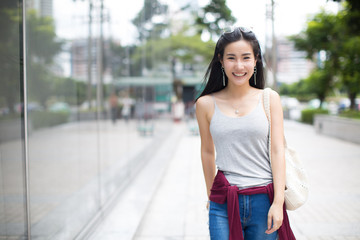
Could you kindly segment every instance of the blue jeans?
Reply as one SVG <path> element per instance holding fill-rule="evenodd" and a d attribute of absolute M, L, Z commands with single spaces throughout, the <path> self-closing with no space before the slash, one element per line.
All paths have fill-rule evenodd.
<path fill-rule="evenodd" d="M 240 217 L 242 226 L 242 230 L 243 234 L 245 240 L 273 240 L 277 239 L 277 231 L 269 235 L 264 232 L 267 230 L 267 219 L 268 213 L 270 206 L 270 202 L 267 194 L 256 194 L 254 195 L 239 195 L 239 203 Z M 209 227 L 211 240 L 229 240 L 229 228 L 227 210 L 227 204 L 219 204 L 214 202 L 210 202 L 209 213 Z"/>

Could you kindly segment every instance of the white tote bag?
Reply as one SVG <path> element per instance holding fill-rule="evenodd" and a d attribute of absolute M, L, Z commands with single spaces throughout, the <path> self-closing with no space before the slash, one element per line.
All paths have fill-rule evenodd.
<path fill-rule="evenodd" d="M 302 162 L 299 158 L 295 150 L 287 146 L 286 140 L 284 138 L 285 146 L 286 175 L 285 194 L 285 204 L 287 210 L 295 210 L 301 206 L 305 203 L 308 197 L 308 178 L 304 168 Z M 264 91 L 264 106 L 267 117 L 269 121 L 270 130 L 269 143 L 269 157 L 271 163 L 271 123 L 270 100 L 270 88 L 266 88 Z"/>

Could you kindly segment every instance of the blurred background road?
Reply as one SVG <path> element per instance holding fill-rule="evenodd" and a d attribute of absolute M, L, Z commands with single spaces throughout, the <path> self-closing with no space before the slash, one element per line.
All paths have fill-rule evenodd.
<path fill-rule="evenodd" d="M 115 208 L 106 218 L 93 235 L 91 239 L 125 239 L 148 240 L 178 239 L 197 240 L 209 239 L 207 220 L 207 211 L 205 207 L 207 199 L 200 158 L 200 137 L 189 133 L 189 123 L 180 123 L 173 126 L 176 130 L 177 142 L 170 143 L 171 139 L 162 149 L 166 148 L 169 154 L 160 165 L 158 159 L 152 158 L 139 174 L 141 180 L 135 179 L 133 183 L 119 199 Z M 291 225 L 297 239 L 302 240 L 351 240 L 360 239 L 360 207 L 359 203 L 360 193 L 360 180 L 359 176 L 360 168 L 360 146 L 356 144 L 317 134 L 312 126 L 306 125 L 292 121 L 285 121 L 285 131 L 288 144 L 295 148 L 303 161 L 309 177 L 310 185 L 310 192 L 308 202 L 296 211 L 288 211 Z M 145 197 L 143 191 L 148 191 L 151 183 L 157 184 Z M 167 144 L 175 144 L 171 148 Z M 134 196 L 141 197 L 141 201 Z"/>

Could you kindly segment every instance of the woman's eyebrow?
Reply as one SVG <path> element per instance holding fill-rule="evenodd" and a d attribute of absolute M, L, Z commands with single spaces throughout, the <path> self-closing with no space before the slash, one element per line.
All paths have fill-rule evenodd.
<path fill-rule="evenodd" d="M 226 56 L 236 56 L 236 54 L 232 53 L 227 53 Z M 244 53 L 242 54 L 240 55 L 242 56 L 251 55 L 251 53 Z"/>

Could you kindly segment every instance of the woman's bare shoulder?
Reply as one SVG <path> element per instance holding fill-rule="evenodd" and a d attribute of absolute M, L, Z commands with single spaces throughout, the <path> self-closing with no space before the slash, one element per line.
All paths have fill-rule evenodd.
<path fill-rule="evenodd" d="M 279 93 L 274 90 L 271 89 L 270 94 L 270 101 L 273 102 L 279 103 L 280 101 L 280 97 Z"/>
<path fill-rule="evenodd" d="M 202 109 L 202 107 L 207 108 L 212 105 L 214 101 L 212 96 L 210 95 L 204 95 L 197 99 L 196 104 L 197 107 L 201 107 Z"/>
<path fill-rule="evenodd" d="M 274 90 L 270 88 L 268 88 L 269 92 L 270 99 L 270 103 L 272 101 L 279 101 L 280 99 L 280 95 Z M 264 89 L 260 90 L 260 89 L 258 90 L 263 92 L 266 90 Z"/>
<path fill-rule="evenodd" d="M 196 111 L 198 116 L 205 116 L 208 121 L 210 121 L 212 114 L 213 116 L 214 108 L 214 101 L 213 96 L 209 95 L 204 95 L 199 98 L 196 103 Z"/>

